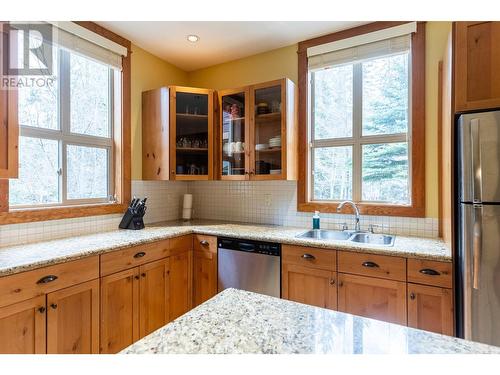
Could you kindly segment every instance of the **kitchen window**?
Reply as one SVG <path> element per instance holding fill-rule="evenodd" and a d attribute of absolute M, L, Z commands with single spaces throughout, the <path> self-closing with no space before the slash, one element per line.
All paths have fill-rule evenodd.
<path fill-rule="evenodd" d="M 69 205 L 74 204 L 111 202 L 114 198 L 113 178 L 113 90 L 116 77 L 113 69 L 106 65 L 66 50 L 54 48 L 54 61 L 58 62 L 58 73 L 55 77 L 53 85 L 46 87 L 19 87 L 18 92 L 18 118 L 20 130 L 19 149 L 19 178 L 10 180 L 9 189 L 9 206 Z"/>
<path fill-rule="evenodd" d="M 339 201 L 351 200 L 359 204 L 363 214 L 377 214 L 418 216 L 423 215 L 424 206 L 423 199 L 423 146 L 424 119 L 422 107 L 423 83 L 415 81 L 415 77 L 423 77 L 422 43 L 417 37 L 421 38 L 423 25 L 414 25 L 416 33 L 403 32 L 411 28 L 408 24 L 391 29 L 379 30 L 372 24 L 373 32 L 344 39 L 335 39 L 329 44 L 306 44 L 299 47 L 299 64 L 307 65 L 307 69 L 299 69 L 306 76 L 306 85 L 299 85 L 299 100 L 307 105 L 300 106 L 301 134 L 305 135 L 300 151 L 299 210 L 335 212 Z"/>
<path fill-rule="evenodd" d="M 1 206 L 9 208 L 0 213 L 0 218 L 11 223 L 122 212 L 130 196 L 130 154 L 127 145 L 130 140 L 130 92 L 130 71 L 129 42 L 92 23 L 61 22 L 54 25 L 52 38 L 48 42 L 53 63 L 50 76 L 35 77 L 37 84 L 17 86 L 15 92 L 17 112 L 16 116 L 19 127 L 18 149 L 19 153 L 18 177 L 0 185 Z M 31 34 L 19 32 L 10 37 L 10 43 L 16 43 L 18 62 L 27 56 L 22 54 L 23 38 L 29 35 L 29 46 L 41 41 Z M 47 58 L 44 54 L 41 59 L 30 60 L 30 64 L 47 62 Z"/>

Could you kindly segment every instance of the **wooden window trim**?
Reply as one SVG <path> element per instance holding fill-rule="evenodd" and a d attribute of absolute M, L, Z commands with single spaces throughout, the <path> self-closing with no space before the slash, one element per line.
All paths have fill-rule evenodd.
<path fill-rule="evenodd" d="M 114 171 L 115 191 L 117 198 L 117 203 L 94 204 L 75 206 L 62 206 L 9 210 L 8 197 L 8 180 L 0 180 L 0 225 L 71 218 L 119 213 L 123 213 L 128 205 L 131 194 L 131 117 L 130 109 L 131 105 L 131 42 L 124 38 L 92 22 L 86 21 L 76 21 L 75 23 L 92 31 L 127 48 L 128 52 L 127 56 L 122 58 L 121 103 L 121 126 L 115 126 L 113 135 L 114 147 Z"/>
<path fill-rule="evenodd" d="M 412 84 L 412 102 L 411 115 L 412 119 L 411 142 L 411 179 L 412 183 L 411 190 L 411 205 L 397 205 L 361 202 L 358 206 L 362 215 L 372 215 L 420 217 L 425 217 L 425 22 L 417 22 L 417 32 L 412 35 L 412 70 L 411 74 Z M 317 210 L 322 212 L 333 213 L 337 212 L 338 203 L 330 203 L 309 201 L 307 196 L 308 188 L 308 172 L 309 168 L 308 139 L 309 139 L 307 122 L 308 74 L 307 48 L 407 23 L 408 22 L 383 22 L 372 23 L 312 39 L 300 42 L 298 46 L 298 77 L 299 99 L 299 171 L 297 205 L 297 211 L 312 212 Z M 350 208 L 346 208 L 345 212 L 349 212 Z"/>

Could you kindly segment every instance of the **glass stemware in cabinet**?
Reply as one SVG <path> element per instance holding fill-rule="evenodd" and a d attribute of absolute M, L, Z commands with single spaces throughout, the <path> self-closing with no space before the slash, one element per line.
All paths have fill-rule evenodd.
<path fill-rule="evenodd" d="M 247 136 L 246 105 L 247 95 L 245 91 L 239 92 L 223 92 L 220 93 L 221 113 L 221 127 L 220 131 L 221 137 L 221 179 L 245 179 L 247 175 L 247 164 L 246 149 L 247 145 L 246 136 Z"/>
<path fill-rule="evenodd" d="M 254 148 L 255 176 L 261 176 L 282 175 L 282 87 L 280 83 L 276 83 L 269 86 L 255 86 L 253 93 L 254 119 Z"/>

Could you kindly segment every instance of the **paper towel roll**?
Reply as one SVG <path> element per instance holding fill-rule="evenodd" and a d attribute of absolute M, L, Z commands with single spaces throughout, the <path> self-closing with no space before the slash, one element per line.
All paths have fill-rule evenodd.
<path fill-rule="evenodd" d="M 185 220 L 190 220 L 192 217 L 192 211 L 194 211 L 190 208 L 184 208 L 182 214 L 182 219 Z"/>
<path fill-rule="evenodd" d="M 192 194 L 184 194 L 183 199 L 183 209 L 190 209 L 192 208 L 192 204 L 193 198 Z"/>

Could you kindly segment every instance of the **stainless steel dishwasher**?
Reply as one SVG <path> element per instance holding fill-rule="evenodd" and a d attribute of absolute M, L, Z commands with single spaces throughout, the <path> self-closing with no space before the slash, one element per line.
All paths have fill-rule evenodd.
<path fill-rule="evenodd" d="M 276 297 L 281 297 L 281 244 L 263 242 L 242 240 L 229 238 L 218 238 L 218 290 L 219 292 L 227 288 L 236 288 Z"/>

